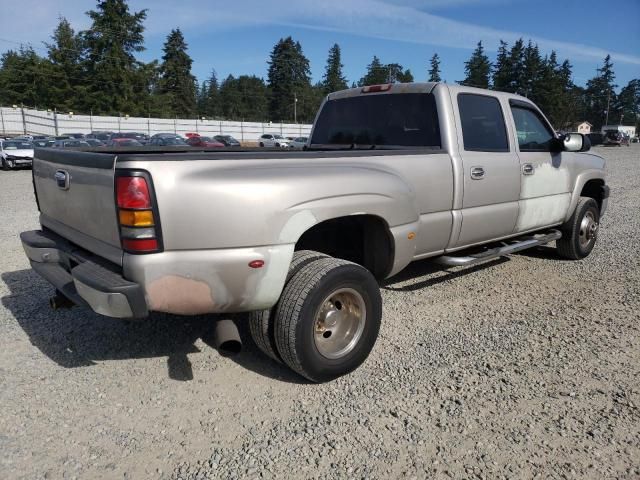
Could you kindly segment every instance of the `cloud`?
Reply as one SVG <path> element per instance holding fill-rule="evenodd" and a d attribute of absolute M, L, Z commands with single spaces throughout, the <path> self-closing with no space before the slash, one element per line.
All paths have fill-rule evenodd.
<path fill-rule="evenodd" d="M 519 38 L 532 39 L 545 51 L 556 50 L 560 57 L 568 57 L 574 60 L 601 60 L 609 53 L 615 62 L 640 65 L 640 56 L 611 51 L 597 47 L 535 36 L 525 32 L 495 29 L 449 19 L 423 10 L 446 5 L 444 0 L 297 0 L 293 2 L 286 0 L 248 0 L 225 3 L 223 8 L 203 8 L 201 0 L 184 0 L 177 6 L 157 3 L 148 13 L 152 31 L 166 30 L 179 21 L 184 28 L 204 28 L 208 31 L 216 31 L 259 25 L 278 25 L 352 34 L 365 37 L 457 48 L 470 49 L 481 39 L 488 49 L 496 48 L 500 39 L 512 43 Z M 448 4 L 457 5 L 475 3 L 479 0 L 450 0 Z M 507 0 L 491 0 L 495 2 L 503 2 Z M 140 0 L 134 4 L 143 4 Z"/>
<path fill-rule="evenodd" d="M 450 19 L 430 12 L 443 7 L 476 4 L 482 0 L 319 0 L 239 0 L 231 2 L 192 0 L 173 1 L 167 0 L 130 0 L 131 9 L 136 11 L 148 7 L 147 32 L 149 36 L 164 36 L 178 25 L 190 36 L 215 31 L 227 31 L 255 26 L 274 25 L 338 32 L 373 38 L 466 49 L 472 49 L 480 39 L 489 50 L 496 48 L 500 39 L 512 43 L 520 37 L 536 41 L 543 51 L 556 50 L 561 59 L 567 57 L 575 61 L 600 61 L 609 53 L 614 62 L 640 65 L 640 56 L 613 51 L 593 46 L 566 42 L 554 39 L 534 36 L 529 33 L 496 29 Z M 5 18 L 12 18 L 12 22 L 4 22 L 1 37 L 31 43 L 38 46 L 49 37 L 57 22 L 58 15 L 65 15 L 77 29 L 87 28 L 89 22 L 84 12 L 94 7 L 95 3 L 87 0 L 24 0 L 20 2 L 0 0 Z M 494 4 L 521 0 L 487 0 Z"/>

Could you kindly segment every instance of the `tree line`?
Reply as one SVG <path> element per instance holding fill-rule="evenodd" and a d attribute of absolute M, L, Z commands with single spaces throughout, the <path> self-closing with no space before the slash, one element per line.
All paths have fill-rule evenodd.
<path fill-rule="evenodd" d="M 340 47 L 336 44 L 330 47 L 322 80 L 312 84 L 309 63 L 300 43 L 289 37 L 280 39 L 269 54 L 267 79 L 251 75 L 229 76 L 219 80 L 214 69 L 207 79 L 199 83 L 191 71 L 193 63 L 183 34 L 178 27 L 169 33 L 163 46 L 161 59 L 146 63 L 138 60 L 135 55 L 144 50 L 144 22 L 148 11 L 131 12 L 127 0 L 99 0 L 94 10 L 87 11 L 91 24 L 87 30 L 76 32 L 65 18 L 61 18 L 42 56 L 30 45 L 21 45 L 2 54 L 0 61 L 0 105 L 18 104 L 95 114 L 165 117 L 200 117 L 252 121 L 286 121 L 311 122 L 324 96 L 330 92 L 348 88 L 349 84 L 343 72 Z M 491 61 L 480 41 L 465 65 L 465 77 L 460 84 L 515 93 L 528 97 L 540 106 L 557 128 L 567 128 L 572 122 L 587 120 L 598 129 L 608 117 L 610 123 L 640 124 L 640 79 L 633 79 L 617 93 L 612 61 L 608 55 L 594 77 L 583 88 L 572 81 L 572 66 L 568 60 L 559 61 L 555 51 L 543 55 L 535 43 L 521 39 L 510 46 L 501 40 L 495 61 Z M 413 73 L 398 63 L 385 64 L 375 55 L 363 75 L 352 87 L 375 84 L 415 81 Z M 442 81 L 440 56 L 435 52 L 427 66 L 425 80 Z"/>

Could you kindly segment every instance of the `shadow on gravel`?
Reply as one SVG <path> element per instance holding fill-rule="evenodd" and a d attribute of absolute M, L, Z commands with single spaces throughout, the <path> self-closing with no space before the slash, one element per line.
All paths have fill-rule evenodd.
<path fill-rule="evenodd" d="M 383 282 L 380 285 L 384 290 L 409 292 L 427 288 L 448 281 L 488 268 L 510 261 L 508 257 L 501 257 L 470 267 L 448 267 L 436 264 L 428 260 L 417 261 L 411 264 L 398 274 Z M 425 276 L 430 277 L 416 283 L 404 286 L 393 286 L 403 282 Z M 439 274 L 444 274 L 433 277 L 429 276 Z M 457 268 L 453 271 L 448 269 L 452 268 Z"/>
<path fill-rule="evenodd" d="M 540 246 L 535 248 L 532 248 L 515 253 L 514 255 L 518 255 L 533 258 L 548 259 L 556 261 L 572 262 L 573 261 L 562 257 L 558 254 L 556 247 L 544 246 Z"/>
<path fill-rule="evenodd" d="M 214 348 L 213 323 L 218 317 L 211 315 L 189 317 L 155 313 L 143 320 L 127 321 L 101 316 L 84 307 L 53 311 L 48 307 L 48 299 L 54 293 L 52 287 L 30 269 L 4 273 L 0 276 L 11 292 L 1 299 L 3 305 L 11 312 L 34 346 L 59 365 L 68 368 L 94 366 L 98 361 L 166 357 L 169 378 L 179 381 L 193 381 L 194 375 L 191 363 L 186 355 L 201 352 L 195 343 L 199 338 L 209 347 Z M 230 359 L 245 368 L 264 376 L 290 383 L 305 383 L 304 379 L 283 366 L 266 358 L 255 346 L 251 339 L 245 315 L 227 316 L 236 321 L 243 343 L 243 352 Z"/>

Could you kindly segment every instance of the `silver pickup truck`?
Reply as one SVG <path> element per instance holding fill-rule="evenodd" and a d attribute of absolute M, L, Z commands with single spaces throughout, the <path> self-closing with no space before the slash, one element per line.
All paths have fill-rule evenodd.
<path fill-rule="evenodd" d="M 56 287 L 55 303 L 63 300 L 87 306 L 102 315 L 123 318 L 146 317 L 152 310 L 184 315 L 248 311 L 251 334 L 262 351 L 313 381 L 327 381 L 359 367 L 374 346 L 382 317 L 381 298 L 377 281 L 397 274 L 412 261 L 427 258 L 446 266 L 469 265 L 555 240 L 560 256 L 575 260 L 587 257 L 594 247 L 600 221 L 609 200 L 602 157 L 589 153 L 589 139 L 577 133 L 558 137 L 541 111 L 526 98 L 504 93 L 437 83 L 416 83 L 359 87 L 328 95 L 319 111 L 305 151 L 164 151 L 136 150 L 68 151 L 38 148 L 32 171 L 42 230 L 23 232 L 20 237 L 33 269 Z"/>

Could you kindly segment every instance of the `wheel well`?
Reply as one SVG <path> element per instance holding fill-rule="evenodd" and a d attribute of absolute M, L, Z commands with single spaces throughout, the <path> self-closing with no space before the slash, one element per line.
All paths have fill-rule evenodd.
<path fill-rule="evenodd" d="M 378 279 L 384 278 L 391 270 L 394 255 L 393 248 L 393 241 L 387 223 L 379 217 L 372 215 L 356 215 L 327 220 L 313 226 L 300 237 L 295 246 L 295 250 L 312 250 L 324 253 L 328 255 L 358 263 L 366 268 Z"/>
<path fill-rule="evenodd" d="M 594 179 L 588 181 L 583 187 L 580 195 L 584 197 L 588 197 L 593 198 L 597 202 L 600 209 L 602 208 L 603 196 L 603 192 L 604 180 L 600 179 Z"/>

